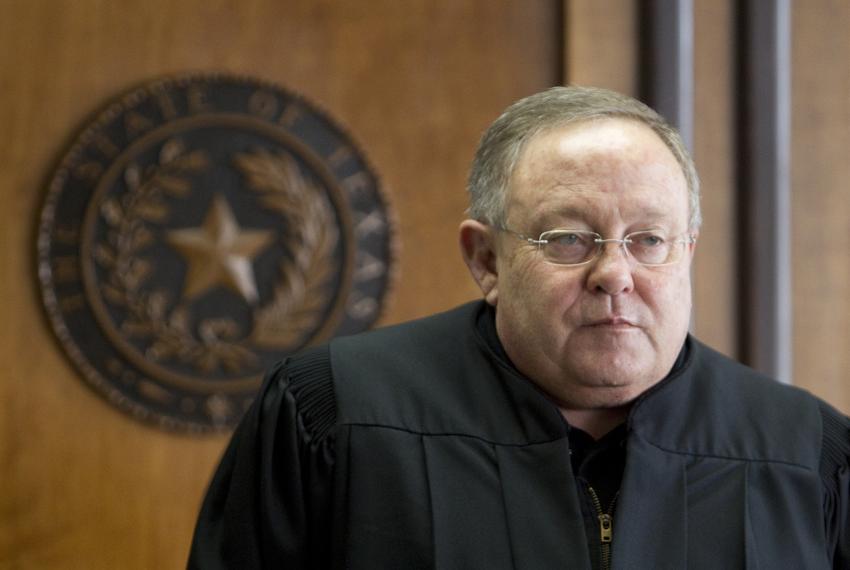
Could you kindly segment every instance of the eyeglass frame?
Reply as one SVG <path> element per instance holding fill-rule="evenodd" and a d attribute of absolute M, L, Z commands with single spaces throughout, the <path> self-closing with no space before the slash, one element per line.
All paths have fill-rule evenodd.
<path fill-rule="evenodd" d="M 653 268 L 673 265 L 682 260 L 681 256 L 673 261 L 655 264 L 641 262 L 632 254 L 627 245 L 632 242 L 629 237 L 636 234 L 652 232 L 654 228 L 649 228 L 628 233 L 621 238 L 605 238 L 597 232 L 590 230 L 581 230 L 565 228 L 558 228 L 542 232 L 537 239 L 532 238 L 502 225 L 494 226 L 498 230 L 511 234 L 537 247 L 538 251 L 543 251 L 543 246 L 549 243 L 549 240 L 543 239 L 544 235 L 555 232 L 590 234 L 595 236 L 594 243 L 598 246 L 595 254 L 584 261 L 577 263 L 561 263 L 547 259 L 544 253 L 544 261 L 550 264 L 567 267 L 576 267 L 588 264 L 599 258 L 603 254 L 605 243 L 616 243 L 621 246 L 628 256 L 641 266 Z M 687 245 L 696 243 L 697 239 L 694 234 L 684 233 L 684 238 L 679 237 L 670 243 Z"/>

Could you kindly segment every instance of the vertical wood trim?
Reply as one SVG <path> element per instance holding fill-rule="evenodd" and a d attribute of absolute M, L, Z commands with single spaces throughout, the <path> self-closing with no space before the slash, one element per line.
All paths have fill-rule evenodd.
<path fill-rule="evenodd" d="M 792 315 L 790 229 L 790 70 L 791 20 L 789 0 L 745 0 L 741 30 L 743 54 L 740 82 L 743 95 L 740 126 L 743 152 L 739 171 L 743 217 L 741 234 L 746 245 L 741 272 L 743 289 L 742 356 L 749 365 L 786 383 L 790 383 L 792 374 Z"/>
<path fill-rule="evenodd" d="M 641 56 L 643 71 L 641 78 L 641 97 L 678 129 L 688 149 L 693 149 L 694 131 L 694 21 L 693 0 L 644 0 L 642 8 Z"/>

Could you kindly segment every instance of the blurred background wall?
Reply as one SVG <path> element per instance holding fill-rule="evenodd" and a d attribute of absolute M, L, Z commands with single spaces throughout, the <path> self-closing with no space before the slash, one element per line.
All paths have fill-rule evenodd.
<path fill-rule="evenodd" d="M 108 100 L 151 79 L 176 72 L 217 70 L 257 76 L 301 92 L 344 124 L 372 161 L 397 212 L 401 248 L 395 291 L 380 323 L 389 324 L 445 309 L 478 296 L 456 249 L 456 229 L 465 208 L 464 184 L 468 165 L 481 131 L 513 100 L 555 84 L 596 84 L 638 95 L 642 70 L 638 50 L 642 21 L 637 0 L 195 0 L 0 0 L 0 307 L 0 568 L 173 568 L 184 567 L 195 517 L 204 489 L 228 437 L 192 437 L 165 433 L 139 423 L 110 406 L 83 383 L 58 346 L 43 314 L 35 271 L 35 234 L 44 187 L 68 143 Z M 850 413 L 850 41 L 850 4 L 841 0 L 795 2 L 792 12 L 792 223 L 786 228 L 792 245 L 794 381 Z M 742 307 L 737 180 L 741 166 L 735 128 L 739 104 L 739 1 L 694 0 L 694 155 L 703 180 L 704 222 L 695 269 L 695 332 L 727 355 L 739 356 Z"/>

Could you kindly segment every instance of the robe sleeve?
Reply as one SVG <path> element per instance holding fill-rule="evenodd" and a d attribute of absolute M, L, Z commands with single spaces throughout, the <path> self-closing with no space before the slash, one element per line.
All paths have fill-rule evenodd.
<path fill-rule="evenodd" d="M 334 441 L 332 428 L 337 418 L 328 348 L 318 347 L 277 365 L 268 372 L 257 398 L 238 426 L 211 482 L 197 522 L 187 568 L 204 570 L 231 569 L 247 570 L 274 567 L 307 569 L 327 566 L 330 553 L 332 477 L 334 462 Z"/>
<path fill-rule="evenodd" d="M 820 471 L 824 492 L 824 506 L 826 535 L 832 561 L 832 568 L 844 570 L 850 568 L 850 419 L 823 403 L 821 409 L 823 424 L 823 444 L 821 458 Z"/>

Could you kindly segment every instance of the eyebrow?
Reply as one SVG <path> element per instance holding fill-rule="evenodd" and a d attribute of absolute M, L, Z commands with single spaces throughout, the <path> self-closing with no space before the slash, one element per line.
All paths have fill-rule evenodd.
<path fill-rule="evenodd" d="M 558 221 L 560 220 L 567 219 L 577 221 L 587 221 L 587 210 L 580 208 L 568 206 L 564 206 L 556 209 L 550 209 L 540 213 L 538 217 L 538 223 L 551 225 L 555 223 L 563 223 Z"/>
<path fill-rule="evenodd" d="M 578 221 L 586 221 L 588 217 L 585 209 L 568 206 L 563 207 L 548 211 L 541 215 L 539 220 L 548 222 L 557 218 L 565 218 Z M 647 209 L 640 212 L 639 220 L 643 223 L 651 223 L 661 221 L 669 221 L 669 212 L 657 209 Z"/>

